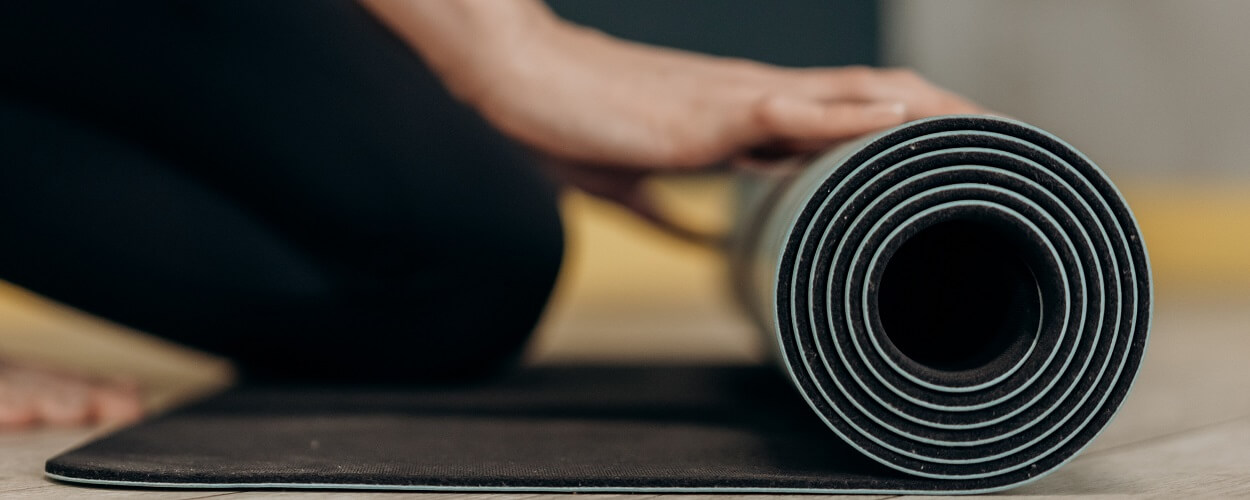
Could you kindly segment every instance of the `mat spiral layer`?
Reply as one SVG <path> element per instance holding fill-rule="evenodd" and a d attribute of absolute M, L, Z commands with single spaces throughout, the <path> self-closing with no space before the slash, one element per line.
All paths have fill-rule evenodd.
<path fill-rule="evenodd" d="M 1139 232 L 1128 206 L 1104 174 L 1082 154 L 1052 135 L 1019 122 L 987 117 L 951 117 L 915 122 L 816 161 L 808 170 L 781 186 L 754 233 L 754 267 L 757 310 L 772 327 L 783 363 L 808 404 L 841 438 L 871 458 L 907 474 L 932 479 L 935 490 L 986 490 L 1022 483 L 1050 471 L 1069 460 L 1104 428 L 1123 400 L 1138 370 L 1147 338 L 1151 304 L 1150 272 Z"/>

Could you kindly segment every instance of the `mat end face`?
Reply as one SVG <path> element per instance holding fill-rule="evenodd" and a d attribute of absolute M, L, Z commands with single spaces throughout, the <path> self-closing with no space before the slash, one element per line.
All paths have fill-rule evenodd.
<path fill-rule="evenodd" d="M 835 433 L 878 462 L 911 475 L 946 481 L 973 481 L 1008 486 L 1034 480 L 1067 462 L 1101 431 L 1120 406 L 1138 370 L 1146 341 L 1152 300 L 1148 262 L 1135 220 L 1115 186 L 1087 157 L 1054 136 L 1018 121 L 993 117 L 959 116 L 920 120 L 887 131 L 855 149 L 820 159 L 803 176 L 814 184 L 787 187 L 810 195 L 804 204 L 779 207 L 793 212 L 768 218 L 786 222 L 760 234 L 786 243 L 759 248 L 776 250 L 778 255 L 756 255 L 761 262 L 778 262 L 772 321 L 789 374 L 808 403 Z M 988 343 L 967 346 L 970 330 L 977 324 L 997 330 L 1007 346 L 974 360 Z M 1040 315 L 1002 315 L 1018 289 L 1022 305 L 1035 304 Z M 1021 262 L 1026 272 L 1003 271 L 979 274 L 977 266 Z M 989 252 L 986 242 L 1005 230 L 1012 244 Z M 976 235 L 947 229 L 957 225 L 978 227 Z M 1004 297 L 979 293 L 989 289 L 1001 290 Z M 923 247 L 909 254 L 908 245 Z M 933 237 L 940 227 L 945 238 Z"/>

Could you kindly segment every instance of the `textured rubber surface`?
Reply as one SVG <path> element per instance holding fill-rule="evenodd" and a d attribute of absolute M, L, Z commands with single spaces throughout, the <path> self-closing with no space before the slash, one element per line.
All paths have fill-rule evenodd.
<path fill-rule="evenodd" d="M 1048 133 L 1015 121 L 981 117 L 953 117 L 916 122 L 882 135 L 854 149 L 821 159 L 789 189 L 798 191 L 775 209 L 788 228 L 784 243 L 762 258 L 774 262 L 772 318 L 782 360 L 810 406 L 838 435 L 867 456 L 902 472 L 939 481 L 943 488 L 981 490 L 1018 484 L 1051 471 L 1071 458 L 1103 429 L 1121 404 L 1136 375 L 1147 340 L 1152 300 L 1147 256 L 1131 211 L 1105 175 L 1082 154 Z M 1036 327 L 1011 334 L 988 362 L 958 370 L 935 369 L 902 353 L 897 341 L 884 333 L 882 323 L 907 321 L 886 317 L 880 298 L 883 270 L 907 240 L 936 225 L 951 222 L 1000 234 L 1026 266 L 1035 290 Z M 937 268 L 975 248 L 954 246 L 944 260 L 928 264 Z M 944 345 L 951 352 L 979 350 L 981 345 Z M 1001 313 L 984 309 L 979 315 Z"/>
<path fill-rule="evenodd" d="M 1079 152 L 1043 131 L 1008 119 L 952 116 L 911 123 L 825 156 L 775 189 L 734 259 L 746 304 L 769 333 L 788 379 L 761 368 L 552 368 L 526 372 L 492 386 L 403 392 L 239 391 L 99 440 L 48 461 L 47 472 L 57 479 L 89 483 L 181 487 L 287 487 L 454 490 L 745 492 L 979 492 L 1006 488 L 1038 478 L 1070 460 L 1103 429 L 1120 406 L 1135 378 L 1147 340 L 1152 295 L 1147 258 L 1132 214 L 1109 180 Z"/>
<path fill-rule="evenodd" d="M 565 367 L 533 369 L 487 385 L 428 389 L 243 388 L 141 424 L 49 460 L 47 472 L 70 481 L 176 487 L 398 487 L 420 489 L 629 490 L 806 489 L 884 489 L 897 486 L 923 488 L 928 482 L 908 478 L 861 456 L 827 430 L 794 393 L 782 374 L 773 367 Z"/>

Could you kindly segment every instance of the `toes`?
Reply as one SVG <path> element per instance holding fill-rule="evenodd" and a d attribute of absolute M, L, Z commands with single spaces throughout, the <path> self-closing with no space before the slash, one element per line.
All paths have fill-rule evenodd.
<path fill-rule="evenodd" d="M 90 403 L 88 390 L 84 387 L 67 384 L 49 387 L 42 391 L 36 397 L 36 403 L 41 420 L 46 424 L 56 426 L 76 426 L 88 423 L 90 416 Z"/>
<path fill-rule="evenodd" d="M 43 424 L 55 426 L 79 426 L 97 423 L 115 424 L 132 422 L 143 415 L 141 392 L 136 384 L 130 382 L 97 380 L 38 367 L 9 365 L 0 366 L 0 428 L 20 428 Z"/>
<path fill-rule="evenodd" d="M 11 384 L 2 379 L 4 375 L 0 375 L 0 429 L 28 427 L 37 423 L 39 418 L 39 413 L 28 393 L 17 389 Z"/>
<path fill-rule="evenodd" d="M 142 417 L 144 412 L 139 390 L 136 384 L 113 382 L 93 387 L 91 393 L 93 417 L 97 422 L 105 424 L 122 424 L 136 421 Z"/>
<path fill-rule="evenodd" d="M 57 426 L 75 426 L 87 423 L 90 413 L 89 387 L 85 381 L 79 378 L 30 369 L 18 374 L 12 378 L 16 383 L 21 384 L 32 400 L 39 419 L 42 423 Z"/>

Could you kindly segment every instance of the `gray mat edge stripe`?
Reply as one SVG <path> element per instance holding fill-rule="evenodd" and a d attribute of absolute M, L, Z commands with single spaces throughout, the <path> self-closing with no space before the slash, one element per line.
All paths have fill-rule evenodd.
<path fill-rule="evenodd" d="M 909 495 L 970 495 L 999 492 L 1020 487 L 1044 476 L 1037 476 L 1026 481 L 986 489 L 964 490 L 853 489 L 765 488 L 739 487 L 638 487 L 582 486 L 556 487 L 416 485 L 395 485 L 339 483 L 185 483 L 88 479 L 65 476 L 45 471 L 45 477 L 62 482 L 85 485 L 177 489 L 227 490 L 277 489 L 367 491 L 385 491 L 501 493 L 531 492 L 538 493 L 694 493 L 807 494 L 861 495 L 866 494 Z"/>

